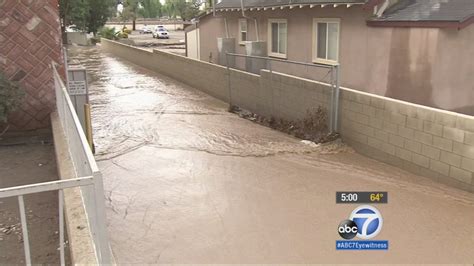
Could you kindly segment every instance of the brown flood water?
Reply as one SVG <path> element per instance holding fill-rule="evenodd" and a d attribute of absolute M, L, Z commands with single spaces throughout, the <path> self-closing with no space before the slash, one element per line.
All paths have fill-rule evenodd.
<path fill-rule="evenodd" d="M 173 80 L 104 53 L 97 48 L 76 48 L 70 48 L 71 57 L 80 60 L 87 68 L 89 73 L 96 156 L 104 176 L 107 202 L 107 222 L 113 253 L 118 263 L 474 263 L 474 195 L 442 185 L 359 155 L 343 145 L 312 147 L 295 138 L 248 121 L 228 112 L 225 103 Z M 389 251 L 335 251 L 335 241 L 341 239 L 337 231 L 338 223 L 347 218 L 357 205 L 335 204 L 335 191 L 388 191 L 389 203 L 376 205 L 384 219 L 382 231 L 374 240 L 389 240 Z"/>

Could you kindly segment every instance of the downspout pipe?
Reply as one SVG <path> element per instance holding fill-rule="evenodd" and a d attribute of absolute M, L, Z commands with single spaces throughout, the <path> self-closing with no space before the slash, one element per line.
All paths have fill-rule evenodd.
<path fill-rule="evenodd" d="M 224 21 L 226 36 L 226 38 L 229 38 L 229 33 L 227 19 L 228 18 L 224 17 Z"/>
<path fill-rule="evenodd" d="M 212 0 L 212 4 L 213 14 L 214 18 L 216 16 L 215 5 L 215 0 Z"/>
<path fill-rule="evenodd" d="M 375 14 L 378 18 L 382 16 L 385 11 L 388 7 L 390 3 L 390 0 L 385 0 L 381 7 L 376 9 L 377 10 L 374 10 L 376 14 Z"/>
<path fill-rule="evenodd" d="M 245 0 L 241 0 L 241 6 L 242 16 L 245 18 L 249 19 L 253 19 L 255 23 L 256 33 L 256 41 L 259 41 L 259 35 L 258 26 L 258 22 L 256 18 L 253 18 L 246 16 L 244 9 L 244 5 L 243 1 Z"/>
<path fill-rule="evenodd" d="M 229 33 L 227 19 L 226 17 L 222 17 L 224 18 L 224 24 L 225 28 L 226 38 L 229 38 Z M 217 17 L 216 14 L 215 5 L 215 1 L 217 0 L 212 0 L 212 7 L 213 17 Z"/>

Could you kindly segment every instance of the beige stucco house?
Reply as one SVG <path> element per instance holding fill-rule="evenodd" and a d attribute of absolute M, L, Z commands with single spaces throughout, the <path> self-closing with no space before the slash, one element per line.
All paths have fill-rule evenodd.
<path fill-rule="evenodd" d="M 214 63 L 223 63 L 222 58 L 227 50 L 241 54 L 256 54 L 288 60 L 329 64 L 339 64 L 341 69 L 341 86 L 443 109 L 474 115 L 474 0 L 468 0 L 315 0 L 216 0 L 215 9 L 196 19 L 195 24 L 187 29 L 187 53 L 189 57 Z M 303 76 L 308 74 L 304 71 L 294 69 L 292 74 Z M 281 67 L 282 72 L 292 67 Z"/>

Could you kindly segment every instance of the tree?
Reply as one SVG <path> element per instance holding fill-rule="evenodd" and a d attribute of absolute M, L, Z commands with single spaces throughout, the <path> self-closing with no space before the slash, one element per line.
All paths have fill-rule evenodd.
<path fill-rule="evenodd" d="M 136 30 L 136 20 L 138 16 L 138 12 L 140 8 L 141 4 L 139 0 L 125 0 L 123 3 L 123 10 L 121 14 L 122 19 L 125 20 L 132 20 L 132 30 Z"/>
<path fill-rule="evenodd" d="M 86 26 L 88 18 L 89 3 L 88 0 L 59 0 L 59 8 L 61 20 L 61 29 L 63 33 L 63 43 L 67 43 L 66 34 L 65 34 L 67 26 L 75 25 L 75 28 L 79 30 L 86 30 Z"/>
<path fill-rule="evenodd" d="M 195 17 L 197 17 L 201 12 L 200 8 L 202 4 L 203 3 L 199 0 L 193 0 L 189 2 L 186 2 L 186 4 L 184 12 L 181 16 L 182 20 L 184 21 L 188 21 Z"/>
<path fill-rule="evenodd" d="M 24 90 L 15 82 L 10 81 L 4 74 L 3 72 L 0 72 L 0 126 L 5 125 L 6 123 L 6 127 L 0 132 L 0 137 L 7 131 L 9 127 L 7 118 L 9 114 L 17 109 L 21 104 L 25 96 Z"/>
<path fill-rule="evenodd" d="M 175 10 L 175 5 L 174 1 L 170 0 L 167 0 L 165 3 L 164 7 L 163 5 L 163 14 L 165 14 L 170 18 L 174 18 L 176 17 Z"/>
<path fill-rule="evenodd" d="M 63 40 L 65 44 L 67 41 L 65 35 L 66 27 L 74 25 L 75 29 L 87 32 L 97 33 L 98 29 L 104 25 L 107 20 L 112 14 L 112 10 L 116 3 L 115 0 L 59 0 L 59 6 L 61 21 L 61 26 L 63 34 Z"/>
<path fill-rule="evenodd" d="M 141 8 L 139 8 L 139 13 L 142 17 L 147 18 L 154 18 L 161 17 L 162 15 L 162 5 L 160 1 L 161 0 L 143 0 L 139 3 L 141 4 Z"/>
<path fill-rule="evenodd" d="M 166 3 L 166 8 L 169 16 L 172 17 L 176 18 L 176 16 L 178 16 L 183 20 L 189 20 L 196 16 L 200 13 L 200 9 L 199 9 L 202 4 L 201 0 L 194 0 L 187 2 L 189 1 L 183 0 L 168 0 Z"/>
<path fill-rule="evenodd" d="M 96 34 L 100 28 L 104 26 L 108 18 L 112 16 L 116 9 L 115 4 L 115 0 L 89 0 L 89 14 L 87 22 L 87 31 Z"/>

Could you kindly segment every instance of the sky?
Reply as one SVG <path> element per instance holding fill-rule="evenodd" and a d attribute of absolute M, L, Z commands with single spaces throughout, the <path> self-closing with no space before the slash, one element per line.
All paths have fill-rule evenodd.
<path fill-rule="evenodd" d="M 123 10 L 123 5 L 122 4 L 118 4 L 117 6 L 117 10 L 118 12 L 122 12 Z M 164 5 L 166 1 L 167 0 L 160 0 L 161 4 Z"/>

